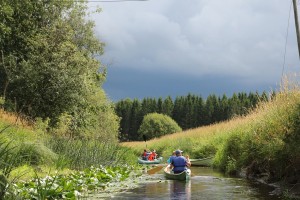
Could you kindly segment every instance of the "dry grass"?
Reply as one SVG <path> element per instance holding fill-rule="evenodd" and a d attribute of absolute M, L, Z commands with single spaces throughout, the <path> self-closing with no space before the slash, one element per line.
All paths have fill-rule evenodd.
<path fill-rule="evenodd" d="M 255 116 L 248 116 L 246 117 L 236 117 L 235 119 L 207 126 L 199 127 L 200 128 L 190 129 L 185 131 L 163 136 L 159 138 L 155 138 L 146 142 L 142 141 L 126 142 L 120 144 L 122 145 L 131 148 L 137 153 L 139 152 L 147 146 L 148 149 L 159 149 L 162 151 L 159 153 L 169 155 L 171 151 L 178 148 L 184 150 L 190 154 L 192 150 L 199 147 L 213 142 L 217 142 L 220 138 L 224 137 L 233 129 L 244 126 L 248 123 L 251 118 L 255 118 Z"/>
<path fill-rule="evenodd" d="M 284 137 L 289 118 L 292 114 L 295 105 L 299 104 L 300 100 L 300 89 L 294 81 L 291 82 L 285 81 L 285 85 L 283 85 L 280 92 L 278 92 L 276 97 L 269 102 L 261 102 L 258 107 L 246 116 L 237 117 L 231 120 L 211 125 L 188 130 L 153 139 L 145 142 L 143 141 L 127 142 L 121 143 L 121 145 L 132 148 L 135 153 L 138 154 L 145 148 L 158 150 L 161 155 L 168 156 L 174 150 L 178 148 L 193 156 L 198 156 L 207 150 L 207 146 L 216 150 L 220 149 L 226 140 L 234 134 L 240 138 L 251 137 L 255 136 L 258 144 L 267 143 L 271 140 L 279 141 L 279 138 Z M 277 144 L 275 141 L 274 143 L 275 147 Z"/>
<path fill-rule="evenodd" d="M 13 113 L 4 111 L 3 109 L 0 109 L 0 120 L 1 122 L 5 122 L 7 124 L 12 124 L 16 125 L 21 126 L 24 128 L 28 129 L 32 129 L 32 127 L 28 121 L 24 119 L 25 118 L 20 115 L 17 115 Z"/>

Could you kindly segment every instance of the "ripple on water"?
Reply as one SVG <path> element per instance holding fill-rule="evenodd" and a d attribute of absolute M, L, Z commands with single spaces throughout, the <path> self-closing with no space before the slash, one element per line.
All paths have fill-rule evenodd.
<path fill-rule="evenodd" d="M 151 181 L 140 184 L 139 187 L 119 193 L 114 193 L 107 197 L 103 197 L 102 199 L 164 199 L 178 200 L 193 199 L 217 200 L 221 199 L 223 200 L 242 199 L 257 200 L 280 199 L 275 196 L 270 195 L 272 188 L 267 187 L 260 184 L 254 184 L 245 179 L 229 177 L 224 176 L 223 174 L 210 168 L 200 168 L 192 167 L 192 178 L 188 181 L 183 181 L 165 180 L 162 171 L 150 176 Z"/>

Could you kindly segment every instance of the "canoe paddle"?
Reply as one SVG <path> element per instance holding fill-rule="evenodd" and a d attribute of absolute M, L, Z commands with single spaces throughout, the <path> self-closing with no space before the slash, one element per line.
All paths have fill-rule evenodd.
<path fill-rule="evenodd" d="M 147 145 L 146 141 L 147 139 L 145 134 L 143 134 L 143 140 L 144 140 L 146 144 L 146 148 L 147 150 Z"/>
<path fill-rule="evenodd" d="M 152 175 L 150 174 L 154 174 L 159 171 L 164 167 L 166 166 L 163 164 L 161 165 L 159 165 L 152 168 L 148 170 L 147 169 L 147 174 Z"/>

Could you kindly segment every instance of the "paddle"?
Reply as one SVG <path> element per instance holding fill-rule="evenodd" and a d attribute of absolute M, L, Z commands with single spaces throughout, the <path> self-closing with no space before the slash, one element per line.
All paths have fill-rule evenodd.
<path fill-rule="evenodd" d="M 147 145 L 146 141 L 147 139 L 145 134 L 143 134 L 143 137 L 142 135 L 144 142 L 145 140 L 146 145 L 146 149 L 147 149 Z"/>
<path fill-rule="evenodd" d="M 163 164 L 161 165 L 159 165 L 152 168 L 148 170 L 147 169 L 147 174 L 150 174 L 148 175 L 153 174 L 154 174 L 159 171 L 164 167 L 167 165 Z"/>

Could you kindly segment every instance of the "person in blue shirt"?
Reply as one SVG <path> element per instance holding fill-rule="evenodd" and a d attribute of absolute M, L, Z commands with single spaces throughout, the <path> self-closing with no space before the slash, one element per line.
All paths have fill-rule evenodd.
<path fill-rule="evenodd" d="M 171 161 L 170 167 L 174 169 L 173 170 L 174 174 L 180 173 L 186 170 L 188 169 L 186 168 L 191 166 L 191 164 L 188 157 L 186 159 L 183 155 L 182 157 L 182 152 L 184 152 L 180 150 L 176 150 L 175 153 L 176 155 L 177 156 L 172 158 L 172 163 Z"/>

